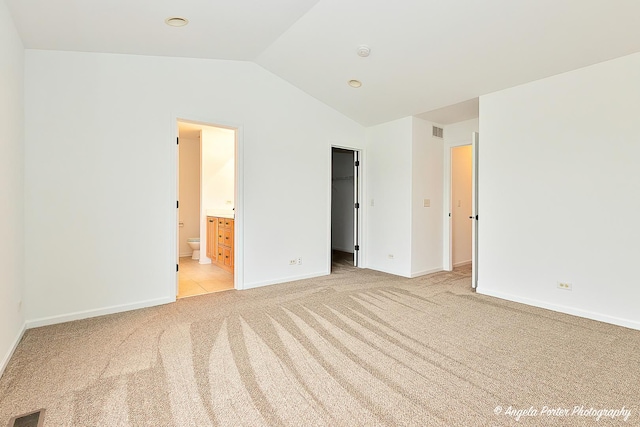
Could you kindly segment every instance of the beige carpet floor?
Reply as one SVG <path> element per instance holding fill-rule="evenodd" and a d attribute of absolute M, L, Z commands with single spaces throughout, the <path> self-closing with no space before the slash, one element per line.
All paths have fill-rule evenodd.
<path fill-rule="evenodd" d="M 377 272 L 337 266 L 331 276 L 240 292 L 234 290 L 179 300 L 174 304 L 29 330 L 25 335 L 0 382 L 0 427 L 12 416 L 46 407 L 45 426 L 397 426 L 640 425 L 640 332 L 478 295 L 469 290 L 470 274 L 468 268 L 409 280 Z M 569 414 L 544 415 L 545 408 L 567 410 Z M 623 408 L 630 411 L 625 422 Z M 517 417 L 517 410 L 529 412 Z"/>

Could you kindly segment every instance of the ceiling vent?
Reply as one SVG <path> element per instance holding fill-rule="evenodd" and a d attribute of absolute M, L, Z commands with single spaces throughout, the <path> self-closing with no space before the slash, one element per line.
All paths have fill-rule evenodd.
<path fill-rule="evenodd" d="M 443 138 L 443 128 L 437 127 L 438 126 L 433 126 L 432 129 L 432 135 L 435 137 L 439 138 Z"/>

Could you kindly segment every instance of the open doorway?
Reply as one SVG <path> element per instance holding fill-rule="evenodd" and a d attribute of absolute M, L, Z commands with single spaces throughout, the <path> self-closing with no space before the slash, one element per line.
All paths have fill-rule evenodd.
<path fill-rule="evenodd" d="M 444 269 L 451 272 L 454 268 L 468 269 L 471 276 L 471 287 L 476 289 L 478 282 L 478 227 L 479 223 L 478 204 L 478 181 L 479 161 L 478 157 L 479 137 L 478 132 L 473 132 L 469 142 L 452 145 L 445 152 L 445 201 L 448 197 L 448 213 L 446 211 L 444 247 Z"/>
<path fill-rule="evenodd" d="M 237 129 L 178 120 L 177 177 L 178 202 L 177 206 L 177 251 L 178 259 L 176 296 L 180 298 L 227 290 L 234 288 L 235 219 L 236 177 L 236 161 Z"/>
<path fill-rule="evenodd" d="M 471 145 L 451 147 L 451 223 L 452 233 L 451 242 L 452 264 L 453 268 L 466 268 L 471 269 L 472 259 L 472 223 L 469 218 L 473 215 L 472 202 L 472 149 Z"/>
<path fill-rule="evenodd" d="M 359 241 L 360 207 L 359 199 L 360 191 L 360 153 L 356 150 L 332 147 L 331 194 L 331 271 L 346 267 L 359 267 Z"/>

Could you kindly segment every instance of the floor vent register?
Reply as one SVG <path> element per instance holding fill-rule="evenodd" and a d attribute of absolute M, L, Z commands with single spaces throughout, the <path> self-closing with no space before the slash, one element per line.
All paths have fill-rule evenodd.
<path fill-rule="evenodd" d="M 41 409 L 36 411 L 21 415 L 11 418 L 9 422 L 8 427 L 42 427 L 44 424 L 44 416 L 45 410 Z"/>

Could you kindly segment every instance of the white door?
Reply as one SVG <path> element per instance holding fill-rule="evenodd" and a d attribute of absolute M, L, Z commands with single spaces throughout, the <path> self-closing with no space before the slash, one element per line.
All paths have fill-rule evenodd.
<path fill-rule="evenodd" d="M 470 218 L 472 221 L 472 288 L 477 289 L 478 273 L 478 222 L 479 218 L 478 207 L 478 158 L 479 136 L 478 132 L 473 132 L 472 139 L 472 215 Z"/>
<path fill-rule="evenodd" d="M 357 267 L 359 266 L 359 252 L 360 248 L 359 237 L 359 224 L 360 220 L 359 216 L 360 210 L 359 177 L 360 165 L 359 152 L 355 150 L 353 151 L 354 159 L 354 219 L 353 223 L 354 235 L 354 266 Z"/>
<path fill-rule="evenodd" d="M 176 231 L 176 272 L 175 281 L 176 289 L 175 291 L 176 297 L 179 293 L 179 267 L 180 245 L 180 222 L 179 199 L 179 145 L 179 136 L 176 139 L 176 196 L 176 225 L 175 223 Z"/>

